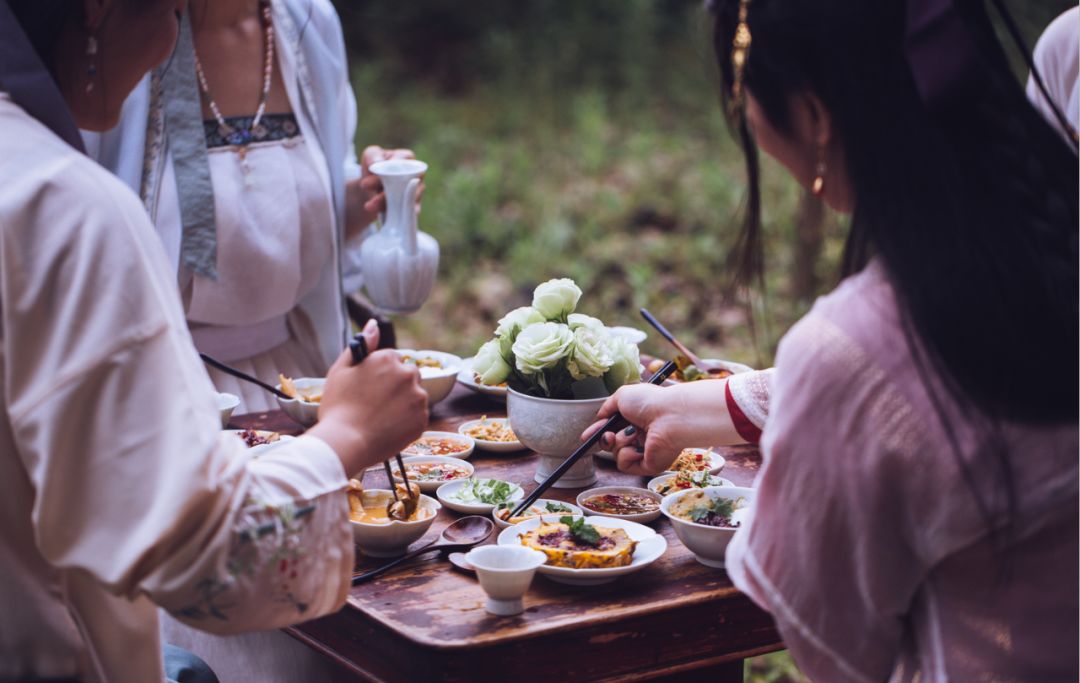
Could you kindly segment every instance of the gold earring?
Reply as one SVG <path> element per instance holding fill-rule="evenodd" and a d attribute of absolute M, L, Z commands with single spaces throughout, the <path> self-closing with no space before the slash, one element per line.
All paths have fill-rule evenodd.
<path fill-rule="evenodd" d="M 820 197 L 823 195 L 825 187 L 825 176 L 827 172 L 827 165 L 825 159 L 825 151 L 823 145 L 819 149 L 818 159 L 815 168 L 815 176 L 812 182 L 811 189 L 813 196 Z"/>
<path fill-rule="evenodd" d="M 87 37 L 86 53 L 88 60 L 87 74 L 88 78 L 87 84 L 85 90 L 86 94 L 92 93 L 94 86 L 94 80 L 97 73 L 96 58 L 98 51 L 98 43 L 95 36 L 91 35 Z"/>

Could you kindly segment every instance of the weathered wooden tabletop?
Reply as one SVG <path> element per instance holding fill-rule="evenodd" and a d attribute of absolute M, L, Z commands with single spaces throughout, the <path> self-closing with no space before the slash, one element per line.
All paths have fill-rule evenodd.
<path fill-rule="evenodd" d="M 474 577 L 455 569 L 436 553 L 428 554 L 378 579 L 352 589 L 346 607 L 335 614 L 289 629 L 289 633 L 368 681 L 466 681 L 511 678 L 518 681 L 632 681 L 664 677 L 683 680 L 742 681 L 742 658 L 780 649 L 781 643 L 769 617 L 733 588 L 724 571 L 701 566 L 676 537 L 668 521 L 662 517 L 651 525 L 669 541 L 666 555 L 647 568 L 606 585 L 587 587 L 561 585 L 538 574 L 527 594 L 525 614 L 498 618 L 483 610 L 484 595 Z M 505 416 L 505 405 L 459 387 L 433 410 L 430 429 L 455 431 L 461 423 L 484 415 Z M 537 456 L 529 452 L 495 456 L 479 450 L 470 458 L 478 476 L 509 480 L 531 491 Z M 755 448 L 717 448 L 728 462 L 721 475 L 739 485 L 750 485 L 760 460 Z M 281 412 L 238 416 L 232 425 L 296 433 L 300 428 Z M 644 485 L 644 479 L 619 472 L 612 463 L 597 458 L 599 485 Z M 432 539 L 460 514 L 444 509 L 420 544 Z M 544 496 L 572 502 L 581 489 L 551 489 Z M 368 473 L 367 486 L 386 487 L 384 473 Z M 358 568 L 372 568 L 381 562 L 358 556 Z"/>

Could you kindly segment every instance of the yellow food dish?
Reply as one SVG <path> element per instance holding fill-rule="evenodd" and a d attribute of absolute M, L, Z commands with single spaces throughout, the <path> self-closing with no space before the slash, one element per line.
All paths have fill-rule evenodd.
<path fill-rule="evenodd" d="M 479 423 L 464 430 L 465 434 L 477 440 L 494 442 L 507 443 L 516 442 L 518 439 L 510 427 L 507 420 L 488 420 L 486 415 L 481 418 Z"/>
<path fill-rule="evenodd" d="M 620 528 L 612 529 L 593 526 L 599 538 L 592 544 L 586 543 L 572 533 L 569 524 L 560 523 L 542 523 L 538 528 L 520 535 L 522 545 L 541 551 L 547 556 L 546 565 L 576 569 L 608 568 L 625 566 L 632 563 L 637 542 L 630 539 L 625 530 Z"/>
<path fill-rule="evenodd" d="M 392 520 L 389 514 L 390 508 L 395 504 L 391 499 L 391 503 L 372 506 L 364 506 L 363 501 L 363 488 L 358 480 L 352 479 L 349 483 L 347 490 L 350 513 L 350 519 L 355 522 L 380 525 L 389 524 Z M 414 508 L 406 519 L 400 520 L 409 522 L 422 520 L 434 515 L 434 511 L 418 506 L 413 502 Z M 406 490 L 403 484 L 396 484 L 399 497 L 405 500 L 417 501 L 419 497 L 419 490 L 414 483 L 410 485 L 414 496 L 410 499 L 406 499 Z M 392 519 L 400 519 L 398 516 Z"/>

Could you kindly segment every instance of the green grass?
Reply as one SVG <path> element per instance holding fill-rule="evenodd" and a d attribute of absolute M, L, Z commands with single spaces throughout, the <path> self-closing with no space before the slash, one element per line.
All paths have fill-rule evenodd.
<path fill-rule="evenodd" d="M 465 99 L 407 87 L 379 96 L 379 105 L 361 117 L 360 141 L 411 146 L 430 166 L 420 225 L 441 243 L 442 259 L 437 290 L 420 313 L 397 321 L 405 341 L 468 355 L 490 335 L 498 318 L 513 307 L 528 303 L 534 285 L 552 277 L 573 277 L 585 291 L 580 307 L 612 324 L 642 325 L 636 309 L 646 306 L 703 353 L 754 363 L 770 363 L 775 337 L 803 311 L 803 305 L 785 303 L 783 278 L 770 282 L 769 318 L 756 350 L 747 325 L 745 301 L 721 298 L 731 274 L 724 268 L 737 223 L 744 184 L 741 158 L 726 131 L 710 84 L 702 77 L 700 101 L 675 113 L 663 97 L 637 108 L 621 107 L 617 98 L 593 88 L 561 92 L 558 101 L 539 93 L 510 99 L 498 88 L 480 88 Z M 783 273 L 794 256 L 787 234 L 798 190 L 776 168 L 766 166 L 767 229 L 773 273 Z M 359 92 L 377 91 L 378 69 L 358 68 L 355 81 Z"/>

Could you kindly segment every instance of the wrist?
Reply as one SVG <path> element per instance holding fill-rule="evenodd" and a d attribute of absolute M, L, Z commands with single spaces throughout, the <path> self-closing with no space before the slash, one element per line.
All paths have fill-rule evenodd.
<path fill-rule="evenodd" d="M 347 476 L 351 477 L 361 470 L 366 465 L 364 456 L 368 453 L 368 436 L 363 428 L 349 420 L 338 418 L 332 414 L 320 418 L 319 422 L 308 430 L 307 433 L 320 438 L 330 446 L 337 455 Z"/>

